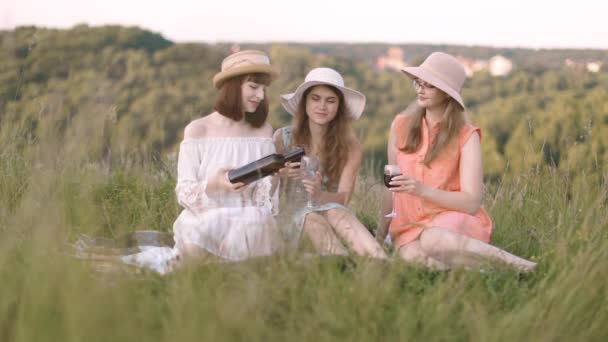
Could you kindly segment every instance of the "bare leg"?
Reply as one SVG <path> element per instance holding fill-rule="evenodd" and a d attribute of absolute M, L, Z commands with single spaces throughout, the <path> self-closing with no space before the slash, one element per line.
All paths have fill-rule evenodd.
<path fill-rule="evenodd" d="M 345 241 L 356 254 L 364 256 L 370 256 L 376 258 L 386 259 L 387 256 L 384 250 L 369 232 L 366 227 L 361 224 L 358 220 L 350 211 L 343 209 L 332 209 L 325 212 L 327 220 L 337 235 Z"/>
<path fill-rule="evenodd" d="M 303 228 L 303 231 L 311 242 L 317 252 L 323 255 L 349 255 L 346 249 L 335 235 L 326 219 L 322 215 L 312 212 L 306 215 Z"/>
<path fill-rule="evenodd" d="M 390 213 L 392 209 L 392 205 L 394 205 L 392 197 L 392 193 L 386 189 L 382 192 L 382 204 L 379 218 L 378 223 L 378 227 L 376 233 L 376 240 L 381 244 L 383 243 L 388 233 L 389 226 L 393 218 L 386 218 L 385 215 Z"/>
<path fill-rule="evenodd" d="M 419 240 L 415 240 L 400 248 L 399 253 L 400 257 L 405 261 L 411 263 L 419 264 L 427 267 L 434 270 L 447 270 L 450 268 L 443 263 L 437 260 L 430 257 L 422 250 L 421 245 Z"/>
<path fill-rule="evenodd" d="M 503 250 L 489 244 L 449 230 L 441 228 L 430 228 L 423 231 L 420 237 L 420 244 L 423 251 L 434 258 L 453 266 L 476 267 L 488 262 L 495 261 L 501 262 L 511 266 L 522 272 L 529 272 L 535 269 L 536 263 L 532 262 L 509 253 Z"/>

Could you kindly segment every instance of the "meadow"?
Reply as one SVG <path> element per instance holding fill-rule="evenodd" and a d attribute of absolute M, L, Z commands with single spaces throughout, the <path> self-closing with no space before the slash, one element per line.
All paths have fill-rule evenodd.
<path fill-rule="evenodd" d="M 192 264 L 165 276 L 125 266 L 106 270 L 91 262 L 71 257 L 68 246 L 81 234 L 116 238 L 131 231 L 147 229 L 169 231 L 180 209 L 174 198 L 175 173 L 171 160 L 151 159 L 112 165 L 75 160 L 51 148 L 40 146 L 33 151 L 37 158 L 25 158 L 24 142 L 17 138 L 0 153 L 0 341 L 169 341 L 232 340 L 262 341 L 277 340 L 357 341 L 396 340 L 515 341 L 601 341 L 608 337 L 608 289 L 605 281 L 608 268 L 608 181 L 596 177 L 573 177 L 540 167 L 487 184 L 485 204 L 496 224 L 491 243 L 540 263 L 535 274 L 522 274 L 495 267 L 482 272 L 458 270 L 434 272 L 402 263 L 397 258 L 386 263 L 359 257 L 304 258 L 297 253 L 230 264 Z M 380 191 L 378 167 L 369 162 L 359 178 L 358 189 L 351 206 L 362 221 L 373 229 L 378 208 L 369 203 L 376 203 Z"/>
<path fill-rule="evenodd" d="M 435 45 L 399 45 L 410 64 L 415 65 L 432 51 L 439 50 L 479 60 L 503 54 L 516 64 L 507 77 L 494 77 L 485 70 L 468 79 L 463 93 L 472 121 L 484 131 L 482 146 L 486 187 L 484 204 L 495 224 L 491 244 L 539 263 L 535 273 L 522 274 L 496 266 L 477 271 L 454 270 L 437 273 L 393 259 L 385 262 L 358 257 L 312 257 L 294 253 L 230 264 L 189 264 L 165 276 L 147 270 L 75 258 L 72 244 L 84 235 L 119 240 L 133 231 L 152 230 L 169 233 L 181 209 L 175 200 L 175 155 L 186 123 L 212 110 L 216 92 L 209 82 L 233 44 L 174 43 L 153 32 L 135 27 L 78 25 L 68 30 L 25 27 L 0 31 L 0 281 L 0 342 L 61 341 L 336 341 L 608 341 L 608 129 L 608 54 L 606 50 L 548 50 Z M 276 44 L 260 45 L 245 44 L 241 47 L 268 50 L 274 65 L 281 67 L 281 77 L 269 88 L 270 122 L 275 128 L 288 124 L 291 117 L 279 107 L 278 95 L 297 87 L 307 71 L 316 66 L 334 67 L 345 75 L 346 84 L 367 94 L 366 114 L 353 126 L 364 147 L 365 160 L 350 207 L 370 230 L 376 227 L 387 132 L 394 115 L 405 108 L 414 92 L 400 71 L 377 69 L 375 59 L 394 46 L 387 44 Z M 593 59 L 605 63 L 599 72 L 588 72 L 579 64 Z M 575 68 L 563 63 L 575 60 Z"/>

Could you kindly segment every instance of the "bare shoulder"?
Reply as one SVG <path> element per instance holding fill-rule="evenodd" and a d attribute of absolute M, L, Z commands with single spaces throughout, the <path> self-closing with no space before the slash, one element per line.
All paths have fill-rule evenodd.
<path fill-rule="evenodd" d="M 202 138 L 208 135 L 209 129 L 209 120 L 207 116 L 202 118 L 196 119 L 192 121 L 185 127 L 184 132 L 184 139 L 189 138 Z"/>
<path fill-rule="evenodd" d="M 275 130 L 273 134 L 273 140 L 276 142 L 281 140 L 282 138 L 282 129 L 284 128 L 280 128 L 276 130 Z"/>
<path fill-rule="evenodd" d="M 480 146 L 480 142 L 481 138 L 477 130 L 473 130 L 470 135 L 466 140 L 463 145 L 463 148 L 469 146 L 477 147 Z"/>
<path fill-rule="evenodd" d="M 286 148 L 284 145 L 283 136 L 283 127 L 274 131 L 273 137 L 273 141 L 278 152 L 284 152 Z"/>
<path fill-rule="evenodd" d="M 267 122 L 266 121 L 262 127 L 260 127 L 260 134 L 264 137 L 273 137 L 273 127 Z"/>

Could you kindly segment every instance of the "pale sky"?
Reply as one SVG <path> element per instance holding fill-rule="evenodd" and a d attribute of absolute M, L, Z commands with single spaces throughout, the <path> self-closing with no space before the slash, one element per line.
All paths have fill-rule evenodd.
<path fill-rule="evenodd" d="M 301 1 L 279 0 L 171 0 L 167 1 L 143 0 L 0 0 L 0 29 L 10 29 L 23 24 L 59 28 L 67 28 L 80 23 L 92 25 L 112 24 L 135 25 L 156 32 L 175 42 L 233 42 L 283 42 L 287 41 L 310 42 L 369 42 L 483 45 L 500 47 L 565 48 L 597 48 L 608 49 L 608 0 L 580 0 L 563 2 L 559 0 L 453 0 L 441 1 L 423 0 L 419 1 L 395 0 L 311 0 Z"/>

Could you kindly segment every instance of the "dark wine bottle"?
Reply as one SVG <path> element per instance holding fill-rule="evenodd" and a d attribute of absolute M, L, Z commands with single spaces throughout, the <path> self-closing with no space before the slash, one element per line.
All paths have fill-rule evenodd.
<path fill-rule="evenodd" d="M 289 152 L 284 154 L 285 162 L 299 162 L 301 159 L 305 154 L 304 148 L 298 145 L 295 149 Z"/>
<path fill-rule="evenodd" d="M 284 167 L 285 162 L 298 162 L 304 154 L 304 150 L 301 146 L 297 148 L 289 152 L 284 155 L 277 153 L 269 155 L 245 165 L 236 169 L 234 169 L 228 172 L 228 178 L 231 183 L 236 183 L 241 182 L 247 184 L 277 172 L 280 168 Z"/>

